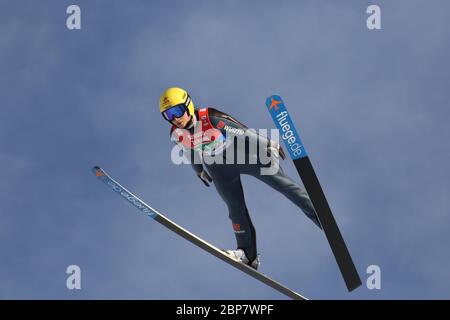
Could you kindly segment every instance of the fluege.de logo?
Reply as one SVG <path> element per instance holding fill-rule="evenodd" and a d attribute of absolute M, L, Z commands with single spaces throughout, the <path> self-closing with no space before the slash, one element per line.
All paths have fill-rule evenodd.
<path fill-rule="evenodd" d="M 275 95 L 267 99 L 266 104 L 273 119 L 277 127 L 281 133 L 281 137 L 283 140 L 293 160 L 308 156 L 304 147 L 287 110 L 281 98 L 281 97 Z"/>

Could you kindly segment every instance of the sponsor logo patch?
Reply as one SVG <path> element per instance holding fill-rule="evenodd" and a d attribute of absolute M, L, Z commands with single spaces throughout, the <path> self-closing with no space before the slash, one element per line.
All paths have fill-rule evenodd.
<path fill-rule="evenodd" d="M 241 228 L 240 224 L 236 223 L 233 223 L 233 229 L 235 233 L 245 233 L 245 230 L 241 230 Z"/>
<path fill-rule="evenodd" d="M 219 129 L 222 129 L 225 125 L 224 121 L 221 120 L 217 125 L 218 130 Z"/>

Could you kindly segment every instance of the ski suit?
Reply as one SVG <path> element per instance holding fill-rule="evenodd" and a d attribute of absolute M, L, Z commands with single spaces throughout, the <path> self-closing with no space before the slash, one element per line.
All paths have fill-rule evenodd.
<path fill-rule="evenodd" d="M 270 166 L 262 161 L 258 148 L 253 150 L 249 145 L 265 146 L 265 151 L 272 161 L 279 161 L 279 158 L 270 153 L 270 140 L 254 133 L 250 134 L 250 129 L 229 115 L 210 107 L 195 110 L 196 123 L 189 129 L 182 129 L 172 126 L 171 131 L 171 140 L 187 153 L 195 173 L 200 174 L 206 168 L 213 180 L 216 189 L 228 208 L 230 218 L 237 242 L 237 247 L 244 250 L 248 259 L 252 261 L 257 257 L 256 233 L 246 206 L 240 175 L 243 174 L 250 175 L 260 180 L 285 196 L 302 210 L 317 226 L 321 228 L 313 206 L 306 191 L 284 173 L 280 165 L 275 173 L 268 175 L 261 174 L 261 169 Z M 221 163 L 207 163 L 204 157 L 205 154 L 226 158 L 227 152 L 232 152 L 234 156 L 231 164 L 225 160 Z M 239 137 L 245 138 L 245 149 L 237 148 Z M 241 163 L 237 162 L 239 152 L 244 153 L 245 161 Z"/>

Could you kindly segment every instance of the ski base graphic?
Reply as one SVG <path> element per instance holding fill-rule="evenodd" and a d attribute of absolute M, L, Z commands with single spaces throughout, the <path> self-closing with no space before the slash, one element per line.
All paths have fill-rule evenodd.
<path fill-rule="evenodd" d="M 97 166 L 93 168 L 94 174 L 114 191 L 143 213 L 177 234 L 199 247 L 225 262 L 240 270 L 254 278 L 271 287 L 281 293 L 295 300 L 308 300 L 300 294 L 273 280 L 267 276 L 249 266 L 235 260 L 228 256 L 225 251 L 218 248 L 190 232 L 172 221 L 148 205 L 117 182 L 110 177 L 102 168 Z"/>
<path fill-rule="evenodd" d="M 356 268 L 335 220 L 322 189 L 305 148 L 302 142 L 294 124 L 281 97 L 277 95 L 273 95 L 266 99 L 266 106 L 276 126 L 283 134 L 283 141 L 291 157 L 314 207 L 334 256 L 346 284 L 347 288 L 350 292 L 358 287 L 362 284 Z"/>

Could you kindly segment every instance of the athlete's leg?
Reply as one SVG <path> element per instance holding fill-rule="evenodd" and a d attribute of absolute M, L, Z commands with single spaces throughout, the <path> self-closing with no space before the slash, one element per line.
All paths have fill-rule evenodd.
<path fill-rule="evenodd" d="M 312 203 L 305 189 L 301 187 L 283 172 L 283 171 L 280 165 L 278 170 L 276 174 L 270 175 L 262 175 L 260 171 L 261 167 L 254 165 L 256 166 L 247 166 L 246 173 L 251 175 L 262 181 L 285 196 L 301 209 L 306 215 L 309 218 L 321 229 L 321 226 Z"/>
<path fill-rule="evenodd" d="M 229 218 L 231 219 L 238 247 L 239 248 L 244 250 L 248 259 L 252 262 L 257 256 L 256 237 L 256 233 L 246 206 L 240 175 L 238 172 L 218 172 L 218 170 L 212 170 L 208 168 L 213 179 L 213 182 L 219 194 L 225 202 L 229 211 Z M 223 166 L 222 169 L 226 169 Z"/>

